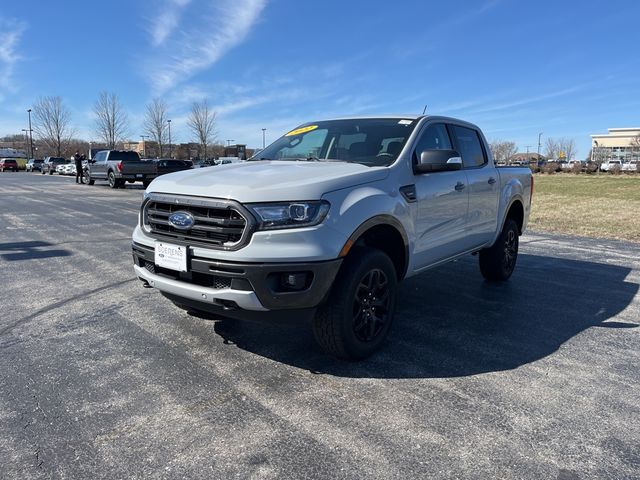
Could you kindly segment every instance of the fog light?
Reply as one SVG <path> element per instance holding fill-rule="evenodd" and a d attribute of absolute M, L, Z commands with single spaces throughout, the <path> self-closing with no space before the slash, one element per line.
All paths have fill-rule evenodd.
<path fill-rule="evenodd" d="M 299 291 L 308 288 L 311 282 L 312 275 L 311 272 L 287 272 L 281 274 L 280 278 L 280 282 L 281 288 L 285 291 L 292 291 L 290 290 Z"/>

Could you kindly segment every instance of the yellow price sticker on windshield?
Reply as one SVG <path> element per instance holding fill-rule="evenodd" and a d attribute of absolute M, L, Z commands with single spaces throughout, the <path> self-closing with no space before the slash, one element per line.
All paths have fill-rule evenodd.
<path fill-rule="evenodd" d="M 308 132 L 316 129 L 319 127 L 316 125 L 309 125 L 311 126 L 302 127 L 294 130 L 286 134 L 285 136 L 293 136 Z"/>

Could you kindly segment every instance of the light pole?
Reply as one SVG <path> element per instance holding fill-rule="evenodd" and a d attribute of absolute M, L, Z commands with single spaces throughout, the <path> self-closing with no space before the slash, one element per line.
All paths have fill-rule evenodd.
<path fill-rule="evenodd" d="M 228 147 L 232 144 L 230 143 L 236 141 L 232 139 L 228 139 L 226 140 L 227 144 L 227 148 Z"/>
<path fill-rule="evenodd" d="M 31 114 L 32 109 L 28 109 L 27 112 L 28 112 L 29 124 L 29 137 L 31 154 L 30 158 L 34 158 L 34 152 L 32 134 Z"/>
<path fill-rule="evenodd" d="M 169 158 L 172 158 L 172 151 L 171 132 L 171 119 L 170 119 L 168 120 L 167 121 L 168 125 L 169 143 Z"/>
<path fill-rule="evenodd" d="M 263 147 L 262 147 L 264 150 L 265 146 L 265 136 L 266 128 L 262 128 L 263 140 Z"/>
<path fill-rule="evenodd" d="M 28 134 L 27 136 L 28 129 L 21 129 L 25 136 L 25 143 L 28 142 Z M 28 148 L 27 150 L 29 150 Z M 31 159 L 31 156 L 30 157 Z"/>
<path fill-rule="evenodd" d="M 149 137 L 148 135 L 140 135 L 140 136 L 142 140 L 142 151 L 143 157 L 147 158 L 146 157 L 146 141 L 145 143 L 146 138 L 150 138 Z"/>
<path fill-rule="evenodd" d="M 537 161 L 541 160 L 540 159 L 541 140 L 541 135 L 542 137 L 543 132 L 540 132 L 538 136 L 537 155 Z"/>

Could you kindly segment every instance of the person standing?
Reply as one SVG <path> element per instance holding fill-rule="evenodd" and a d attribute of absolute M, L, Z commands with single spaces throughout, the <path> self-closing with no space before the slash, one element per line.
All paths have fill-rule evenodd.
<path fill-rule="evenodd" d="M 84 184 L 83 173 L 83 169 L 82 160 L 84 156 L 80 154 L 77 150 L 74 156 L 74 160 L 76 169 L 76 177 L 75 179 L 76 183 Z"/>

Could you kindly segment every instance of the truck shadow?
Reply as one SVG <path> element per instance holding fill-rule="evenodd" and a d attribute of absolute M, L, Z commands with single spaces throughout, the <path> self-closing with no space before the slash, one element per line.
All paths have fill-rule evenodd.
<path fill-rule="evenodd" d="M 385 347 L 370 359 L 355 363 L 338 361 L 320 352 L 314 341 L 307 322 L 284 321 L 275 323 L 244 322 L 226 319 L 215 322 L 215 330 L 227 343 L 273 360 L 313 372 L 338 376 L 372 378 L 430 378 L 465 376 L 512 369 L 548 356 L 577 334 L 591 327 L 618 328 L 636 328 L 636 324 L 610 321 L 632 302 L 640 285 L 624 281 L 632 269 L 619 266 L 520 254 L 518 267 L 511 280 L 503 284 L 492 284 L 482 281 L 475 258 L 470 257 L 411 278 L 402 283 L 395 323 Z"/>
<path fill-rule="evenodd" d="M 64 257 L 72 255 L 72 251 L 61 249 L 46 249 L 55 245 L 51 243 L 42 241 L 26 241 L 22 242 L 0 243 L 0 259 L 8 261 L 16 261 L 48 258 L 57 257 Z"/>

